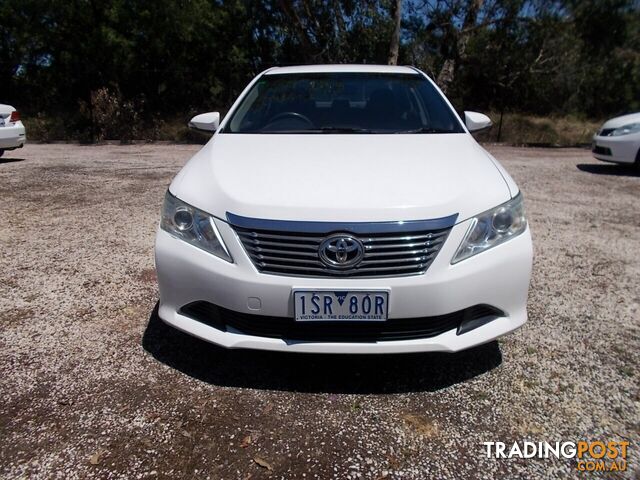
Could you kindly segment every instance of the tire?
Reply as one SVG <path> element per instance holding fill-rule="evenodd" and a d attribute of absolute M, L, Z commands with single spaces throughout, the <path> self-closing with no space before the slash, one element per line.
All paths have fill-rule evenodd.
<path fill-rule="evenodd" d="M 5 150 L 4 149 L 0 149 L 0 157 L 2 157 L 2 154 L 3 156 Z"/>

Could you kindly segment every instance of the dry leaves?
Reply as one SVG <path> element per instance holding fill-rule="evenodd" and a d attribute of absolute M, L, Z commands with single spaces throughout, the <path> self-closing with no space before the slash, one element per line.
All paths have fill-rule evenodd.
<path fill-rule="evenodd" d="M 240 445 L 241 448 L 247 448 L 252 442 L 252 437 L 249 435 L 248 435 L 244 437 L 241 442 Z"/>
<path fill-rule="evenodd" d="M 266 470 L 272 471 L 273 469 L 272 465 L 265 460 L 257 456 L 253 458 L 253 459 L 256 464 L 262 467 L 268 469 Z"/>
<path fill-rule="evenodd" d="M 410 414 L 401 415 L 406 424 L 415 432 L 419 435 L 429 438 L 432 437 L 437 436 L 438 432 L 438 427 L 436 423 L 429 419 L 420 415 L 410 413 Z"/>
<path fill-rule="evenodd" d="M 101 450 L 94 452 L 89 458 L 89 460 L 90 464 L 94 465 L 98 465 L 101 461 L 103 458 L 106 451 L 102 450 Z"/>

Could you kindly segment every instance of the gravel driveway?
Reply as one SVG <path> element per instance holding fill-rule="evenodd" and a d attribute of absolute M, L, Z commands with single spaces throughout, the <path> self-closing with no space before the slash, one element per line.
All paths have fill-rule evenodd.
<path fill-rule="evenodd" d="M 199 147 L 179 145 L 97 146 L 31 145 L 0 158 L 0 475 L 4 478 L 158 478 L 181 477 L 222 479 L 301 478 L 536 478 L 588 478 L 569 460 L 486 459 L 484 441 L 630 440 L 629 469 L 619 477 L 636 478 L 639 473 L 640 409 L 640 177 L 628 169 L 597 163 L 586 150 L 488 147 L 513 175 L 524 192 L 535 245 L 534 273 L 529 300 L 529 323 L 515 334 L 467 353 L 394 356 L 312 356 L 223 350 L 167 328 L 156 316 L 157 289 L 153 263 L 153 241 L 162 197 L 170 179 Z"/>

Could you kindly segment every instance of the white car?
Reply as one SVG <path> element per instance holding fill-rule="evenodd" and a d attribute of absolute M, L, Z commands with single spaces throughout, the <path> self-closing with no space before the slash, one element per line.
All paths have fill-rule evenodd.
<path fill-rule="evenodd" d="M 0 104 L 0 156 L 3 156 L 5 150 L 12 150 L 23 147 L 26 141 L 26 134 L 24 125 L 20 120 L 19 112 L 13 107 L 9 105 Z"/>
<path fill-rule="evenodd" d="M 598 132 L 593 136 L 592 150 L 593 156 L 597 159 L 604 161 L 625 164 L 634 164 L 640 168 L 640 112 L 618 117 L 611 119 L 604 123 Z"/>
<path fill-rule="evenodd" d="M 159 318 L 178 329 L 224 347 L 300 352 L 349 353 L 383 353 L 461 350 L 490 341 L 522 326 L 527 318 L 527 296 L 532 264 L 532 243 L 519 188 L 503 167 L 473 139 L 469 132 L 491 125 L 485 114 L 465 112 L 466 126 L 434 83 L 421 71 L 410 67 L 341 65 L 273 68 L 259 75 L 249 84 L 221 122 L 218 112 L 199 115 L 190 120 L 191 127 L 216 132 L 211 139 L 185 166 L 172 182 L 165 198 L 155 248 L 160 297 Z"/>

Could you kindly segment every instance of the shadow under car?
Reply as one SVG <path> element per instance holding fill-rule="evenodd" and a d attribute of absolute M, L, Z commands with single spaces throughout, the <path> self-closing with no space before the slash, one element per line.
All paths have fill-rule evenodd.
<path fill-rule="evenodd" d="M 419 391 L 436 391 L 473 378 L 499 366 L 502 361 L 502 355 L 497 341 L 457 353 L 370 354 L 365 355 L 305 354 L 222 348 L 181 332 L 166 324 L 159 318 L 157 303 L 150 316 L 142 341 L 143 348 L 161 362 L 196 379 L 219 386 L 319 393 L 401 393 Z"/>
<path fill-rule="evenodd" d="M 639 168 L 633 164 L 617 164 L 612 163 L 608 164 L 577 164 L 576 167 L 580 170 L 584 172 L 602 175 L 623 176 L 640 177 L 640 168 Z"/>

